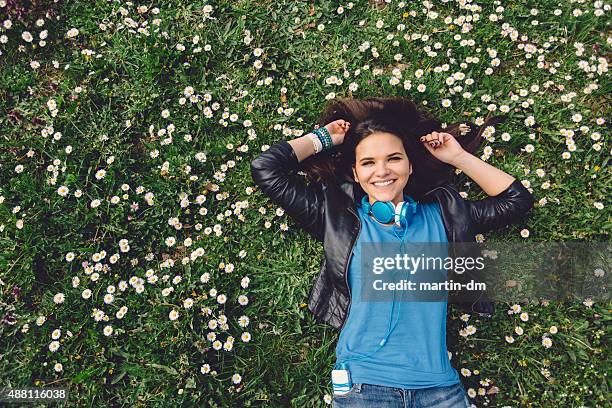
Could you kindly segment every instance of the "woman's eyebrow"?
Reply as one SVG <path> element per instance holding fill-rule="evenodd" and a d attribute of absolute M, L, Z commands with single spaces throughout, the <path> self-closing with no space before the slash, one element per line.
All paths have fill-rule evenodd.
<path fill-rule="evenodd" d="M 372 160 L 375 158 L 370 157 L 367 157 L 360 159 L 360 163 L 361 162 L 365 160 Z M 390 154 L 386 157 L 390 157 L 397 154 L 401 155 L 403 153 L 399 152 L 395 152 Z"/>

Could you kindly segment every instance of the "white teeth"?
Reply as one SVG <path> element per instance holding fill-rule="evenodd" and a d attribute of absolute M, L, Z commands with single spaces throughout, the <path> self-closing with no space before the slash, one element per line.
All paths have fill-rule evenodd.
<path fill-rule="evenodd" d="M 375 182 L 374 185 L 379 186 L 385 186 L 390 184 L 394 182 L 394 180 L 390 180 L 386 182 Z"/>

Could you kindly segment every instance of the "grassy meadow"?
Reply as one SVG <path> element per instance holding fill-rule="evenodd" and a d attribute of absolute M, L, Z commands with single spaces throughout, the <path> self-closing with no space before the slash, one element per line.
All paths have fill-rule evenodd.
<path fill-rule="evenodd" d="M 522 224 L 477 238 L 488 242 L 607 241 L 610 230 L 610 81 L 608 65 L 612 49 L 609 2 L 601 1 L 292 1 L 52 1 L 0 0 L 0 387 L 64 387 L 69 390 L 68 407 L 240 407 L 327 407 L 332 403 L 330 378 L 338 331 L 316 322 L 306 306 L 310 287 L 319 270 L 324 250 L 257 189 L 250 176 L 249 162 L 273 143 L 309 133 L 326 103 L 336 98 L 396 95 L 416 100 L 446 123 L 468 120 L 481 124 L 488 115 L 506 114 L 506 122 L 487 129 L 479 157 L 520 179 L 537 200 L 530 218 Z M 606 407 L 610 396 L 610 302 L 578 298 L 567 302 L 523 302 L 498 304 L 493 319 L 477 318 L 452 307 L 448 324 L 448 347 L 472 402 L 478 407 Z M 457 175 L 457 188 L 469 199 L 485 195 L 463 175 Z"/>

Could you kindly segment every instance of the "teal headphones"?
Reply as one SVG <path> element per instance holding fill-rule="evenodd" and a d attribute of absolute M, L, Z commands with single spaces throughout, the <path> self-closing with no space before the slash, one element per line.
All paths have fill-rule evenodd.
<path fill-rule="evenodd" d="M 386 224 L 392 221 L 398 226 L 405 227 L 409 225 L 412 215 L 416 214 L 417 206 L 416 200 L 404 193 L 403 196 L 405 201 L 399 202 L 396 207 L 391 201 L 376 201 L 372 204 L 369 203 L 368 195 L 364 195 L 361 201 L 361 205 L 365 212 L 372 215 L 376 220 L 383 224 Z"/>

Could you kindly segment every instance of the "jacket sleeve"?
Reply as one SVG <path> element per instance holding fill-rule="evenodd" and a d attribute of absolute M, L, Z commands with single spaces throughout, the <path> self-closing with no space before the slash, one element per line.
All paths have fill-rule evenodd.
<path fill-rule="evenodd" d="M 287 141 L 280 141 L 261 154 L 252 161 L 250 166 L 252 179 L 261 189 L 264 195 L 268 196 L 272 202 L 282 207 L 298 226 L 319 241 L 323 241 L 324 235 L 324 197 L 322 185 L 314 186 L 306 185 L 304 179 L 297 172 L 299 162 L 293 149 Z"/>
<path fill-rule="evenodd" d="M 534 200 L 532 195 L 522 184 L 517 178 L 506 190 L 495 196 L 491 196 L 481 200 L 467 200 L 473 224 L 476 233 L 484 233 L 510 225 L 522 221 L 533 206 Z"/>

